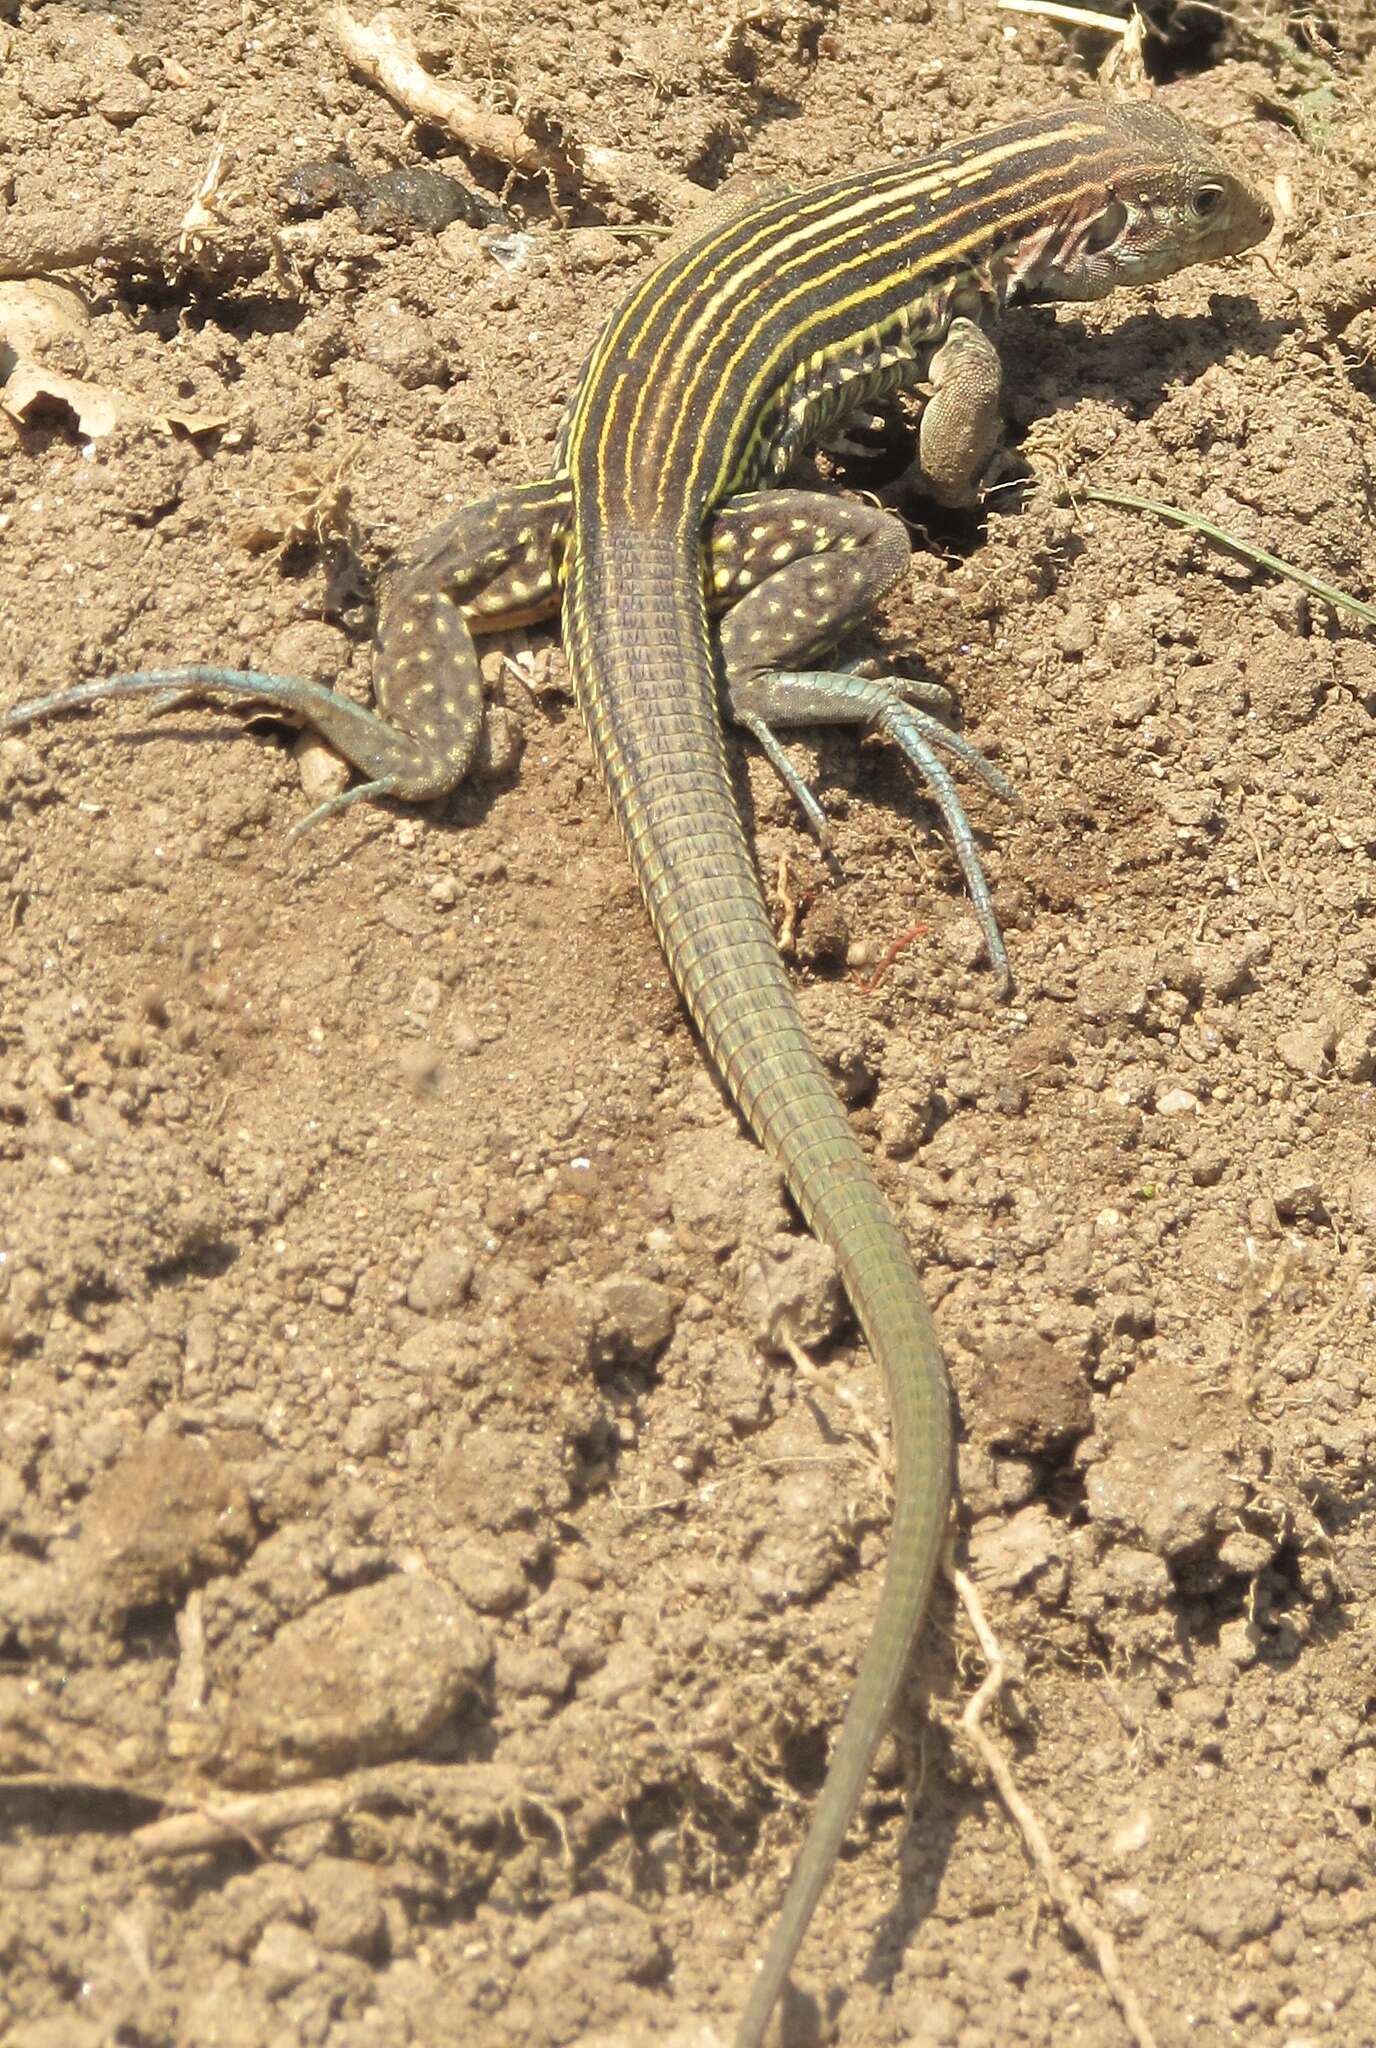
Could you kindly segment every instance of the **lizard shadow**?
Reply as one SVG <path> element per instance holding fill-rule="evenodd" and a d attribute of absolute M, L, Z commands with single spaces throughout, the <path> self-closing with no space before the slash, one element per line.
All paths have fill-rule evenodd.
<path fill-rule="evenodd" d="M 943 1582 L 909 1671 L 892 1726 L 904 1757 L 899 1787 L 869 1785 L 855 1827 L 877 1833 L 901 1814 L 901 1836 L 897 1847 L 898 1887 L 891 1904 L 872 1925 L 859 1981 L 886 2001 L 909 1990 L 899 1980 L 917 1957 L 912 1939 L 936 1910 L 940 1890 L 960 1827 L 989 1794 L 953 1761 L 951 1737 L 925 1703 L 935 1697 L 950 1698 L 957 1688 L 950 1618 L 951 1592 Z M 835 2037 L 850 1994 L 839 1984 L 813 1995 L 790 1978 L 781 1997 L 779 2038 L 786 2048 L 812 2048 Z M 909 1984 L 918 1996 L 923 1982 L 919 1968 L 909 1969 Z M 852 1859 L 845 1851 L 838 1862 L 838 1875 Z M 940 1993 L 939 1977 L 929 1980 L 933 1997 Z M 844 1917 L 846 1907 L 843 1898 L 835 1909 Z"/>
<path fill-rule="evenodd" d="M 1168 314 L 1149 308 L 1116 319 L 1109 330 L 1095 331 L 1070 309 L 1058 320 L 1047 320 L 1044 309 L 1016 306 L 1006 314 L 1000 328 L 1003 356 L 1020 367 L 1013 394 L 1020 427 L 1070 409 L 1087 397 L 1100 397 L 1118 409 L 1130 408 L 1134 417 L 1146 419 L 1234 353 L 1271 355 L 1296 323 L 1262 315 L 1254 300 L 1244 296 L 1214 292 L 1209 314 Z M 1236 442 L 1239 430 L 1222 417 L 1224 401 L 1219 400 L 1217 437 Z M 1211 432 L 1191 444 L 1204 450 L 1216 436 Z"/>
<path fill-rule="evenodd" d="M 971 508 L 945 509 L 923 495 L 915 463 L 915 442 L 923 401 L 904 394 L 875 406 L 877 432 L 851 435 L 852 449 L 834 463 L 836 483 L 876 495 L 882 504 L 960 556 L 976 551 L 991 508 L 1020 509 L 1022 488 L 1032 481 L 1032 471 L 1020 460 L 1020 444 L 1034 425 L 1068 412 L 1089 398 L 1145 421 L 1237 351 L 1269 356 L 1296 323 L 1262 316 L 1252 299 L 1215 293 L 1211 314 L 1164 314 L 1149 308 L 1117 320 L 1110 329 L 1094 330 L 1069 307 L 1059 320 L 1047 318 L 1047 307 L 1010 307 L 998 325 L 1004 363 L 1004 410 L 1008 428 L 997 464 L 998 480 Z M 1245 435 L 1245 423 L 1231 417 L 1232 397 L 1220 393 L 1188 438 L 1185 453 L 1206 453 L 1216 439 L 1234 444 Z"/>
<path fill-rule="evenodd" d="M 443 796 L 421 803 L 401 797 L 376 796 L 355 807 L 360 815 L 353 832 L 329 838 L 329 812 L 296 838 L 295 827 L 277 835 L 284 858 L 296 852 L 298 859 L 288 862 L 298 877 L 337 870 L 401 819 L 423 819 L 430 828 L 463 835 L 485 821 L 494 804 L 520 780 L 519 758 L 510 765 L 469 776 Z M 182 700 L 164 712 L 150 714 L 150 726 L 118 730 L 113 737 L 136 753 L 170 739 L 180 745 L 219 745 L 244 737 L 271 743 L 289 771 L 291 744 L 314 729 L 284 716 L 272 706 L 245 699 L 239 707 L 208 695 L 198 701 L 190 690 Z M 207 723 L 183 721 L 182 712 L 198 709 L 207 715 Z M 309 862 L 299 859 L 302 849 L 309 848 Z"/>
<path fill-rule="evenodd" d="M 939 1997 L 944 1971 L 929 1977 L 922 1972 L 922 1948 L 914 1939 L 936 1914 L 939 1892 L 963 1821 L 973 1818 L 974 1797 L 955 1788 L 942 1761 L 928 1761 L 927 1772 L 936 1774 L 937 1792 L 931 1802 L 910 1813 L 898 1851 L 898 1894 L 871 1936 L 870 1956 L 861 1973 L 862 1981 L 887 2000 L 903 1996 L 906 1982 L 910 1996 Z M 941 1758 L 948 1753 L 943 1740 Z"/>
<path fill-rule="evenodd" d="M 894 1721 L 904 1765 L 902 1783 L 890 1806 L 901 1801 L 902 1831 L 897 1847 L 898 1885 L 891 1903 L 874 1927 L 862 1979 L 889 1998 L 911 1954 L 913 1937 L 934 1914 L 941 1886 L 959 1831 L 973 1809 L 987 1799 L 987 1787 L 969 1782 L 969 1774 L 956 1755 L 949 1730 L 929 1704 L 938 1698 L 958 1703 L 961 1681 L 954 1648 L 953 1593 L 944 1576 L 935 1587 L 928 1619 L 917 1644 Z"/>

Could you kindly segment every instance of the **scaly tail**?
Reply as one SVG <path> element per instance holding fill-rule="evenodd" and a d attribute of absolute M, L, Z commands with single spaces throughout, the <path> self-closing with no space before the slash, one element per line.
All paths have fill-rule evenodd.
<path fill-rule="evenodd" d="M 565 638 L 582 709 L 660 944 L 695 1023 L 748 1124 L 780 1167 L 811 1230 L 835 1252 L 858 1320 L 884 1372 L 891 1407 L 896 1469 L 892 1541 L 875 1620 L 827 1776 L 736 2036 L 736 2048 L 758 2047 L 862 1793 L 926 1608 L 945 1535 L 950 1501 L 952 1448 L 949 1389 L 931 1318 L 909 1250 L 809 1039 L 782 964 L 731 787 L 717 704 L 695 532 L 661 535 L 607 531 L 578 520 L 565 597 Z"/>

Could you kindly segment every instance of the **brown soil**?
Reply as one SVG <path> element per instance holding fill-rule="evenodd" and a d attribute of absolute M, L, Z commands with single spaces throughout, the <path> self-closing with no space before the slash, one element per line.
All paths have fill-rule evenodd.
<path fill-rule="evenodd" d="M 506 767 L 424 816 L 358 808 L 285 845 L 311 799 L 282 727 L 123 703 L 0 744 L 0 2035 L 15 2048 L 712 2042 L 736 2014 L 864 1644 L 888 1528 L 882 1395 L 768 1169 L 737 1131 L 670 992 L 595 778 L 555 638 L 535 629 L 490 663 Z M 844 736 L 798 747 L 834 817 L 841 871 L 828 874 L 762 764 L 747 767 L 761 867 L 775 896 L 812 898 L 796 945 L 800 997 L 926 1270 L 962 1402 L 965 1552 L 1013 1664 L 1003 1735 L 1055 1849 L 1096 1903 L 1161 2044 L 1376 2042 L 1373 1457 L 1376 1453 L 1376 643 L 1318 602 L 1142 515 L 1085 504 L 1086 484 L 1167 497 L 1368 598 L 1376 581 L 1376 45 L 1364 0 L 1289 25 L 1271 0 L 1211 48 L 1171 46 L 1165 102 L 1216 127 L 1287 216 L 1265 254 L 1082 313 L 1017 317 L 1006 353 L 1022 487 L 926 535 L 872 643 L 946 680 L 1023 795 L 1014 819 L 974 792 L 1019 983 L 1011 1006 L 992 1002 L 954 865 L 901 764 Z M 197 658 L 322 675 L 364 691 L 377 567 L 447 507 L 546 468 L 562 401 L 595 327 L 660 245 L 620 229 L 684 218 L 686 192 L 743 171 L 808 179 L 974 129 L 1084 86 L 1088 63 L 1060 28 L 978 6 L 777 4 L 403 9 L 434 65 L 547 136 L 621 152 L 604 175 L 512 186 L 533 259 L 503 270 L 475 225 L 407 235 L 345 207 L 291 223 L 276 188 L 301 162 L 341 152 L 367 173 L 445 153 L 343 64 L 313 10 L 8 5 L 0 32 L 0 270 L 63 273 L 86 297 L 44 364 L 132 399 L 114 431 L 90 440 L 61 401 L 0 425 L 4 703 L 117 669 Z M 1115 2048 L 1128 2037 L 1097 1972 L 1064 1933 L 954 1722 L 981 1674 L 969 1627 L 945 1600 L 798 1971 L 797 2041 Z M 202 247 L 178 254 L 178 226 L 220 139 L 229 151 Z M 813 1346 L 806 1375 L 771 1347 L 791 1299 Z M 868 993 L 854 973 L 918 920 L 928 927 Z M 499 166 L 446 164 L 499 193 Z"/>

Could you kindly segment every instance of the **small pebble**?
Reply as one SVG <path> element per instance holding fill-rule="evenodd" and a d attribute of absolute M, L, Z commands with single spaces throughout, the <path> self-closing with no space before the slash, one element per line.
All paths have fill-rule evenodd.
<path fill-rule="evenodd" d="M 673 1332 L 676 1302 L 669 1289 L 651 1279 L 627 1273 L 605 1281 L 596 1292 L 597 1334 L 611 1356 L 626 1364 L 646 1361 L 662 1348 Z"/>
<path fill-rule="evenodd" d="M 1336 1046 L 1336 1033 L 1329 1023 L 1310 1022 L 1279 1034 L 1275 1042 L 1277 1054 L 1284 1064 L 1297 1074 L 1315 1078 L 1323 1076 L 1329 1069 Z"/>
<path fill-rule="evenodd" d="M 252 1967 L 270 1998 L 280 1998 L 292 1990 L 319 1967 L 320 1959 L 316 1943 L 305 1930 L 285 1920 L 268 1924 L 252 1954 Z"/>
<path fill-rule="evenodd" d="M 303 731 L 293 744 L 293 753 L 297 763 L 303 796 L 312 804 L 328 801 L 340 795 L 350 784 L 353 772 L 348 762 L 314 732 Z"/>
<path fill-rule="evenodd" d="M 424 1256 L 413 1275 L 407 1291 L 407 1305 L 418 1313 L 426 1315 L 443 1315 L 464 1302 L 468 1297 L 475 1270 L 475 1257 L 465 1246 L 435 1247 Z"/>

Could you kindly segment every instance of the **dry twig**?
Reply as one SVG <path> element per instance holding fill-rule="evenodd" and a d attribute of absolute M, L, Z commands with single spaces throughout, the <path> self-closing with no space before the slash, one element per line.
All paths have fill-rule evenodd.
<path fill-rule="evenodd" d="M 443 131 L 462 145 L 504 163 L 525 176 L 558 167 L 516 116 L 487 109 L 456 85 L 435 78 L 423 68 L 414 47 L 387 12 L 377 13 L 366 25 L 339 3 L 330 10 L 330 23 L 349 64 L 381 87 L 409 115 Z"/>

